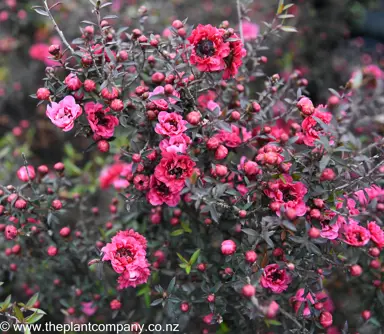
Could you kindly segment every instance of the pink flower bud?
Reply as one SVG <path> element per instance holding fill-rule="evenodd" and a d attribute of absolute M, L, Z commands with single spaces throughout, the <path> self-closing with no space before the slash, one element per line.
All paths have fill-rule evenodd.
<path fill-rule="evenodd" d="M 224 177 L 228 173 L 228 169 L 227 167 L 223 165 L 217 164 L 215 167 L 215 171 L 216 175 L 220 177 Z"/>
<path fill-rule="evenodd" d="M 111 301 L 110 304 L 110 309 L 113 310 L 117 310 L 121 309 L 122 305 L 122 304 L 119 300 L 115 299 Z"/>
<path fill-rule="evenodd" d="M 159 72 L 155 72 L 152 76 L 152 82 L 156 84 L 159 84 L 164 81 L 165 77 L 165 75 L 164 74 Z"/>
<path fill-rule="evenodd" d="M 192 125 L 198 125 L 201 120 L 201 116 L 199 112 L 197 111 L 192 111 L 186 116 L 186 120 Z"/>
<path fill-rule="evenodd" d="M 71 229 L 68 227 L 63 227 L 60 231 L 60 236 L 63 237 L 68 237 L 70 234 L 71 233 Z"/>
<path fill-rule="evenodd" d="M 257 255 L 255 251 L 251 250 L 250 250 L 245 253 L 245 258 L 246 262 L 253 264 L 257 259 Z"/>
<path fill-rule="evenodd" d="M 92 80 L 88 79 L 84 81 L 84 90 L 87 92 L 91 92 L 95 90 L 96 88 L 96 83 Z"/>
<path fill-rule="evenodd" d="M 252 105 L 253 111 L 257 113 L 260 112 L 261 108 L 259 104 L 260 103 L 254 102 L 252 102 Z"/>
<path fill-rule="evenodd" d="M 73 91 L 79 90 L 82 86 L 82 83 L 75 73 L 71 73 L 65 78 L 64 82 L 69 89 Z"/>
<path fill-rule="evenodd" d="M 253 161 L 247 161 L 246 163 L 245 161 L 244 168 L 245 174 L 248 176 L 250 176 L 258 174 L 260 171 L 260 170 L 257 163 Z"/>
<path fill-rule="evenodd" d="M 201 263 L 197 265 L 197 269 L 201 272 L 204 272 L 205 271 L 207 267 L 205 263 Z"/>
<path fill-rule="evenodd" d="M 217 149 L 220 145 L 220 141 L 215 137 L 211 137 L 207 142 L 207 147 L 209 150 L 213 150 Z"/>
<path fill-rule="evenodd" d="M 298 109 L 305 115 L 308 116 L 312 115 L 314 113 L 315 109 L 312 102 L 309 98 L 303 96 L 297 104 Z"/>
<path fill-rule="evenodd" d="M 27 206 L 27 202 L 23 199 L 17 199 L 14 205 L 15 208 L 21 210 L 25 209 Z"/>
<path fill-rule="evenodd" d="M 32 181 L 35 177 L 36 175 L 34 167 L 30 165 L 26 166 L 21 166 L 17 172 L 17 176 L 21 182 L 27 182 L 30 180 Z"/>
<path fill-rule="evenodd" d="M 181 302 L 180 309 L 181 311 L 185 313 L 189 311 L 189 307 L 190 308 L 188 303 L 187 302 L 183 302 L 182 304 Z"/>
<path fill-rule="evenodd" d="M 327 328 L 331 326 L 333 322 L 333 318 L 331 313 L 326 311 L 322 312 L 319 318 L 319 321 L 321 325 L 325 328 Z"/>
<path fill-rule="evenodd" d="M 5 228 L 5 237 L 7 240 L 11 240 L 15 239 L 18 234 L 18 231 L 16 227 L 12 225 L 7 225 Z"/>
<path fill-rule="evenodd" d="M 110 145 L 108 141 L 106 140 L 99 140 L 97 143 L 97 147 L 100 152 L 105 153 L 109 152 L 110 148 Z"/>
<path fill-rule="evenodd" d="M 321 217 L 321 212 L 317 209 L 312 209 L 310 212 L 310 214 L 311 218 L 318 219 Z"/>
<path fill-rule="evenodd" d="M 275 318 L 279 310 L 279 304 L 277 302 L 273 301 L 269 304 L 266 314 L 267 318 Z"/>
<path fill-rule="evenodd" d="M 319 208 L 323 208 L 324 206 L 324 201 L 322 199 L 316 198 L 313 200 L 315 206 L 317 206 Z"/>
<path fill-rule="evenodd" d="M 250 284 L 248 284 L 243 286 L 242 291 L 243 296 L 247 298 L 250 298 L 254 296 L 256 292 L 256 290 L 254 286 Z"/>
<path fill-rule="evenodd" d="M 369 319 L 370 319 L 371 315 L 371 312 L 368 310 L 364 310 L 361 314 L 363 319 L 366 321 Z"/>
<path fill-rule="evenodd" d="M 114 99 L 114 101 L 113 99 L 110 105 L 111 109 L 115 111 L 120 111 L 124 109 L 124 104 L 122 100 L 118 99 Z"/>
<path fill-rule="evenodd" d="M 311 227 L 308 232 L 309 237 L 315 239 L 315 238 L 319 238 L 320 236 L 320 230 L 314 227 Z"/>
<path fill-rule="evenodd" d="M 221 250 L 222 254 L 227 255 L 232 255 L 235 253 L 236 249 L 236 245 L 234 241 L 230 240 L 224 240 L 221 245 Z"/>
<path fill-rule="evenodd" d="M 363 271 L 362 267 L 361 266 L 356 264 L 357 265 L 352 265 L 350 268 L 350 272 L 351 276 L 357 277 L 361 275 Z"/>
<path fill-rule="evenodd" d="M 172 23 L 172 27 L 176 29 L 179 29 L 183 27 L 184 26 L 182 22 L 183 21 L 178 20 L 174 20 Z"/>
<path fill-rule="evenodd" d="M 54 165 L 54 169 L 58 172 L 60 172 L 64 171 L 65 167 L 63 163 L 59 162 Z"/>
<path fill-rule="evenodd" d="M 220 160 L 222 160 L 226 158 L 228 154 L 228 149 L 223 145 L 221 145 L 216 149 L 215 154 L 215 159 Z"/>
<path fill-rule="evenodd" d="M 51 206 L 54 210 L 60 210 L 62 207 L 62 202 L 60 200 L 56 199 L 52 201 Z"/>
<path fill-rule="evenodd" d="M 58 251 L 57 247 L 53 246 L 49 246 L 47 250 L 47 254 L 51 257 L 53 257 L 57 255 Z"/>
<path fill-rule="evenodd" d="M 336 175 L 336 173 L 330 168 L 325 168 L 320 177 L 320 181 L 330 181 L 335 179 Z"/>
<path fill-rule="evenodd" d="M 215 295 L 213 294 L 211 294 L 207 296 L 207 302 L 210 303 L 214 303 L 215 301 Z"/>
<path fill-rule="evenodd" d="M 50 89 L 44 88 L 39 88 L 37 91 L 36 95 L 39 100 L 49 100 L 50 94 L 51 94 L 49 90 Z"/>

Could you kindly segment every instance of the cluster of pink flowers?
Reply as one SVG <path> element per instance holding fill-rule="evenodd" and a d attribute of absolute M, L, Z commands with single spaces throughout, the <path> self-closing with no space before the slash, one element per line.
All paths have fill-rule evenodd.
<path fill-rule="evenodd" d="M 131 229 L 132 230 L 121 231 L 116 234 L 108 244 L 102 248 L 103 256 L 102 260 L 111 262 L 112 267 L 116 273 L 120 274 L 118 279 L 119 289 L 123 289 L 129 287 L 135 287 L 146 282 L 150 274 L 149 265 L 146 256 L 147 241 L 143 236 Z"/>

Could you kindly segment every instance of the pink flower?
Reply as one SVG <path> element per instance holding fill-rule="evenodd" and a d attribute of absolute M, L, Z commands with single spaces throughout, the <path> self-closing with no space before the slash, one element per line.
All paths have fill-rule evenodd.
<path fill-rule="evenodd" d="M 208 90 L 205 94 L 201 94 L 198 98 L 197 101 L 200 107 L 204 109 L 208 107 L 208 103 L 215 100 L 217 96 L 216 92 L 211 90 Z"/>
<path fill-rule="evenodd" d="M 384 190 L 380 187 L 376 185 L 371 185 L 373 186 L 368 187 L 363 190 L 359 190 L 354 193 L 354 196 L 357 198 L 361 205 L 365 206 L 372 200 L 376 198 L 380 200 L 384 199 Z M 367 196 L 369 197 L 367 199 L 366 195 Z"/>
<path fill-rule="evenodd" d="M 249 140 L 252 136 L 251 133 L 246 130 L 246 128 L 242 127 L 241 129 L 235 125 L 231 125 L 231 132 L 225 130 L 221 130 L 215 137 L 216 138 L 226 146 L 229 147 L 234 148 L 240 146 L 242 142 Z M 240 134 L 240 129 L 241 131 L 241 137 Z"/>
<path fill-rule="evenodd" d="M 336 215 L 336 213 L 335 213 L 331 211 L 325 213 L 321 220 L 321 224 L 322 228 L 320 235 L 323 239 L 324 238 L 332 240 L 336 239 L 339 235 L 339 231 L 341 227 L 345 224 L 345 220 L 342 216 L 338 216 L 335 222 L 331 225 L 332 218 L 333 219 Z"/>
<path fill-rule="evenodd" d="M 243 36 L 245 41 L 248 41 L 256 39 L 259 33 L 260 27 L 259 29 L 259 25 L 253 23 L 245 20 L 242 20 Z"/>
<path fill-rule="evenodd" d="M 90 126 L 95 135 L 99 136 L 102 138 L 109 138 L 113 136 L 114 132 L 114 128 L 119 124 L 119 120 L 114 116 L 106 114 L 111 110 L 109 108 L 103 109 L 103 105 L 99 103 L 89 102 L 85 104 L 84 108 L 87 115 L 87 118 Z"/>
<path fill-rule="evenodd" d="M 156 99 L 150 99 L 154 96 L 159 95 L 165 95 L 164 88 L 165 87 L 159 86 L 152 90 L 154 91 L 149 93 L 149 100 L 153 102 L 159 110 L 164 111 L 166 111 L 168 108 L 168 102 L 165 100 L 160 98 Z M 180 95 L 178 91 L 174 90 L 172 94 L 174 96 L 178 98 L 180 97 Z M 169 98 L 169 102 L 172 104 L 176 104 L 177 102 L 178 101 L 173 98 Z"/>
<path fill-rule="evenodd" d="M 163 135 L 173 137 L 171 136 L 179 135 L 186 131 L 187 129 L 185 125 L 189 122 L 183 120 L 182 116 L 181 116 L 176 113 L 174 113 L 160 112 L 158 116 L 158 121 L 160 121 L 156 124 L 155 131 L 157 133 Z"/>
<path fill-rule="evenodd" d="M 316 140 L 320 138 L 320 135 L 324 135 L 325 133 L 321 126 L 314 117 L 322 121 L 323 123 L 328 124 L 332 121 L 332 114 L 328 112 L 322 111 L 320 110 L 324 108 L 323 106 L 319 106 L 312 115 L 305 118 L 302 123 L 303 136 L 303 140 L 306 146 L 314 146 Z"/>
<path fill-rule="evenodd" d="M 300 288 L 296 293 L 295 296 L 290 299 L 290 301 L 296 313 L 298 313 L 300 309 L 303 302 L 304 302 L 303 314 L 304 318 L 310 316 L 311 312 L 308 306 L 308 303 L 314 304 L 315 302 L 311 294 L 310 295 L 309 291 L 304 299 L 304 288 Z"/>
<path fill-rule="evenodd" d="M 203 25 L 199 24 L 191 33 L 190 37 L 188 39 L 193 48 L 192 53 L 190 58 L 191 64 L 196 65 L 198 69 L 203 72 L 212 72 L 224 70 L 226 66 L 224 59 L 230 54 L 230 48 L 229 43 L 224 43 L 223 37 L 225 33 L 225 29 L 219 29 L 210 25 Z"/>
<path fill-rule="evenodd" d="M 218 111 L 216 115 L 214 116 L 220 116 L 221 114 L 221 109 L 219 105 L 220 104 L 218 104 L 212 100 L 208 101 L 207 105 L 207 109 L 208 109 L 212 112 Z"/>
<path fill-rule="evenodd" d="M 65 78 L 64 82 L 69 89 L 73 91 L 75 91 L 81 88 L 82 87 L 82 83 L 75 73 L 71 73 Z"/>
<path fill-rule="evenodd" d="M 329 312 L 333 312 L 335 310 L 335 306 L 332 300 L 329 296 L 327 292 L 323 290 L 323 291 L 318 292 L 315 294 L 317 302 L 321 302 L 322 303 L 325 310 Z"/>
<path fill-rule="evenodd" d="M 366 245 L 370 240 L 371 236 L 369 230 L 361 226 L 360 226 L 356 223 L 345 224 L 343 228 L 344 242 L 352 246 L 359 247 Z"/>
<path fill-rule="evenodd" d="M 239 37 L 235 34 L 229 37 L 232 39 L 237 39 L 236 41 L 230 42 L 229 41 L 230 49 L 230 54 L 225 60 L 226 68 L 223 75 L 223 79 L 229 79 L 236 76 L 238 72 L 239 67 L 242 65 L 242 60 L 246 55 L 247 54 L 245 49 L 243 48 L 243 44 Z"/>
<path fill-rule="evenodd" d="M 164 183 L 160 181 L 153 175 L 150 178 L 150 189 L 147 195 L 147 199 L 149 203 L 155 206 L 160 205 L 164 203 L 171 207 L 175 206 L 179 203 L 180 199 L 180 192 L 172 192 L 170 188 Z"/>
<path fill-rule="evenodd" d="M 89 302 L 83 302 L 81 303 L 82 307 L 82 311 L 85 315 L 90 316 L 94 315 L 96 312 L 98 308 L 97 305 L 93 304 L 95 303 L 91 301 Z"/>
<path fill-rule="evenodd" d="M 374 221 L 370 221 L 367 226 L 369 231 L 371 235 L 371 240 L 380 248 L 384 248 L 384 232 L 380 226 Z"/>
<path fill-rule="evenodd" d="M 315 109 L 312 102 L 309 98 L 305 97 L 302 97 L 297 104 L 298 109 L 305 115 L 308 116 L 312 115 L 315 111 Z"/>
<path fill-rule="evenodd" d="M 120 190 L 118 189 L 123 189 L 128 187 L 130 182 L 126 179 L 132 177 L 132 164 L 117 162 L 110 166 L 108 166 L 102 170 L 99 179 L 100 186 L 102 189 L 106 189 L 113 185 L 115 189 Z"/>
<path fill-rule="evenodd" d="M 18 177 L 20 181 L 25 182 L 29 182 L 30 180 L 32 181 L 36 176 L 35 170 L 33 166 L 31 165 L 27 165 L 29 166 L 23 166 L 18 169 L 17 173 L 17 177 Z"/>
<path fill-rule="evenodd" d="M 150 275 L 150 271 L 148 267 L 143 265 L 137 266 L 132 265 L 132 266 L 129 270 L 124 272 L 119 276 L 118 281 L 118 288 L 119 290 L 124 289 L 130 287 L 136 287 L 136 286 L 147 282 L 148 278 Z"/>
<path fill-rule="evenodd" d="M 275 293 L 281 293 L 287 289 L 292 280 L 291 276 L 290 276 L 285 269 L 280 269 L 278 264 L 270 264 L 264 268 L 264 271 L 260 279 L 260 282 L 263 287 L 270 290 Z"/>
<path fill-rule="evenodd" d="M 66 132 L 71 130 L 73 128 L 75 120 L 82 114 L 82 110 L 80 106 L 76 102 L 73 96 L 67 96 L 58 103 L 54 102 L 47 106 L 46 114 L 52 122 L 53 124 L 62 129 Z"/>
<path fill-rule="evenodd" d="M 192 176 L 193 170 L 195 163 L 189 156 L 185 155 L 179 155 L 175 153 L 163 152 L 162 154 L 162 158 L 159 163 L 155 168 L 154 175 L 159 181 L 164 183 L 169 189 L 173 193 L 180 192 L 184 187 L 186 179 Z"/>
<path fill-rule="evenodd" d="M 304 197 L 307 192 L 307 189 L 303 183 L 299 182 L 294 183 L 292 177 L 287 174 L 283 174 L 284 181 L 278 178 L 278 180 L 269 182 L 268 188 L 263 191 L 269 198 L 273 199 L 276 204 L 276 214 L 280 217 L 280 207 L 283 206 L 285 210 L 291 208 L 295 210 L 297 216 L 303 216 L 306 212 L 306 206 L 304 201 Z"/>
<path fill-rule="evenodd" d="M 181 153 L 185 154 L 187 151 L 188 146 L 191 144 L 191 138 L 184 134 L 179 135 L 173 136 L 168 139 L 164 139 L 160 142 L 159 146 L 161 151 L 164 152 Z"/>

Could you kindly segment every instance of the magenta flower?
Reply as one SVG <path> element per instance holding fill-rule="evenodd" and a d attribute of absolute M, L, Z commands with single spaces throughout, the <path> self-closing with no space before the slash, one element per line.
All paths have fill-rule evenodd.
<path fill-rule="evenodd" d="M 270 290 L 275 293 L 281 293 L 287 289 L 292 280 L 291 276 L 287 273 L 286 269 L 280 269 L 279 264 L 270 264 L 264 268 L 264 271 L 260 279 L 260 282 L 263 287 Z"/>

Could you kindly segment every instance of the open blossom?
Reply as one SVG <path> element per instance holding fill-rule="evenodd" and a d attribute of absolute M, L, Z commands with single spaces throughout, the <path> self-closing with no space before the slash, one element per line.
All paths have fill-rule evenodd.
<path fill-rule="evenodd" d="M 82 307 L 81 306 L 82 311 L 85 315 L 90 316 L 94 315 L 98 309 L 97 305 L 92 301 L 88 302 L 83 302 L 81 303 Z"/>
<path fill-rule="evenodd" d="M 376 198 L 379 200 L 383 200 L 384 198 L 384 189 L 376 185 L 372 185 L 372 186 L 362 189 L 364 190 L 359 190 L 354 193 L 355 198 L 359 201 L 360 205 L 366 206 L 369 202 Z"/>
<path fill-rule="evenodd" d="M 66 132 L 71 130 L 73 128 L 75 121 L 82 113 L 82 108 L 76 102 L 73 96 L 67 96 L 58 103 L 54 102 L 47 106 L 46 114 L 52 122 L 53 124 L 62 129 Z"/>
<path fill-rule="evenodd" d="M 188 39 L 193 47 L 191 56 L 190 58 L 191 64 L 196 65 L 198 69 L 203 72 L 212 72 L 224 70 L 226 68 L 226 64 L 224 60 L 230 53 L 230 47 L 228 42 L 224 42 L 223 38 L 225 31 L 224 29 L 219 29 L 209 24 L 207 25 L 203 25 L 199 24 L 191 33 L 190 37 Z"/>
<path fill-rule="evenodd" d="M 95 134 L 103 138 L 109 138 L 113 136 L 114 132 L 114 128 L 119 124 L 119 120 L 114 116 L 107 113 L 111 110 L 108 108 L 103 109 L 103 105 L 99 103 L 87 102 L 84 107 L 90 127 Z"/>
<path fill-rule="evenodd" d="M 294 182 L 291 176 L 287 174 L 283 174 L 284 181 L 280 179 L 273 181 L 269 182 L 268 188 L 263 191 L 269 198 L 273 199 L 276 204 L 276 214 L 280 217 L 280 208 L 282 205 L 286 211 L 289 207 L 290 208 L 295 210 L 297 216 L 303 216 L 306 212 L 306 206 L 304 201 L 304 197 L 307 192 L 307 188 L 303 183 L 299 182 Z"/>
<path fill-rule="evenodd" d="M 270 264 L 264 268 L 264 271 L 260 279 L 260 282 L 263 287 L 270 290 L 275 293 L 281 293 L 287 289 L 292 280 L 291 276 L 287 272 L 284 268 L 281 269 L 278 264 Z"/>
<path fill-rule="evenodd" d="M 371 235 L 370 234 L 369 230 L 359 225 L 358 225 L 357 221 L 352 223 L 346 224 L 343 227 L 343 234 L 344 238 L 343 241 L 348 244 L 352 246 L 359 247 L 366 245 L 370 240 Z"/>
<path fill-rule="evenodd" d="M 163 182 L 159 181 L 153 174 L 150 178 L 150 189 L 147 195 L 147 199 L 149 203 L 155 206 L 164 204 L 164 203 L 171 207 L 175 206 L 179 203 L 180 199 L 180 192 L 172 192 L 170 188 Z"/>
<path fill-rule="evenodd" d="M 260 162 L 262 164 L 276 165 L 280 165 L 284 160 L 284 156 L 281 153 L 283 152 L 283 148 L 275 145 L 268 144 L 259 149 L 258 154 L 256 157 L 256 161 Z"/>
<path fill-rule="evenodd" d="M 178 192 L 182 190 L 185 184 L 185 179 L 186 179 L 192 176 L 193 170 L 195 163 L 189 156 L 185 155 L 179 155 L 175 153 L 163 152 L 162 154 L 162 158 L 159 163 L 156 167 L 154 173 L 155 177 L 160 181 L 164 183 L 172 192 Z"/>
<path fill-rule="evenodd" d="M 304 299 L 304 288 L 300 288 L 296 293 L 295 296 L 291 297 L 290 302 L 292 305 L 294 309 L 295 313 L 298 313 L 301 308 L 302 303 L 304 303 L 304 307 L 302 309 L 302 314 L 305 318 L 306 317 L 310 316 L 311 312 L 308 304 L 312 305 L 315 303 L 314 299 L 309 291 Z"/>
<path fill-rule="evenodd" d="M 229 79 L 236 76 L 238 72 L 239 67 L 242 65 L 242 60 L 246 55 L 246 51 L 243 46 L 243 44 L 240 38 L 235 34 L 229 37 L 236 40 L 234 41 L 229 42 L 230 48 L 230 52 L 229 56 L 225 59 L 226 67 L 223 75 L 223 79 Z"/>
<path fill-rule="evenodd" d="M 322 218 L 321 221 L 322 230 L 320 232 L 320 236 L 327 239 L 332 240 L 338 238 L 340 228 L 345 224 L 345 220 L 342 216 L 338 216 L 336 220 L 333 223 L 332 219 L 336 216 L 336 213 L 331 211 L 327 211 Z"/>
<path fill-rule="evenodd" d="M 251 133 L 247 131 L 244 127 L 240 128 L 234 125 L 231 125 L 231 131 L 222 130 L 221 129 L 219 133 L 214 136 L 216 138 L 226 146 L 232 148 L 233 148 L 237 147 L 241 145 L 243 141 L 247 141 L 248 140 L 252 137 Z"/>
<path fill-rule="evenodd" d="M 371 240 L 380 248 L 384 248 L 384 232 L 382 228 L 374 221 L 370 221 L 367 226 L 371 236 Z"/>
<path fill-rule="evenodd" d="M 132 164 L 125 163 L 121 162 L 117 162 L 112 165 L 105 167 L 101 172 L 99 179 L 100 186 L 102 189 L 106 189 L 113 185 L 115 189 L 123 189 L 128 187 L 130 183 L 127 179 L 132 177 Z"/>
<path fill-rule="evenodd" d="M 134 287 L 139 284 L 146 282 L 150 274 L 149 268 L 149 264 L 146 259 L 146 253 L 147 241 L 143 236 L 131 229 L 132 230 L 121 231 L 117 233 L 107 245 L 102 248 L 103 256 L 103 261 L 110 261 L 113 269 L 121 275 L 118 280 L 120 290 L 131 286 Z"/>
<path fill-rule="evenodd" d="M 187 151 L 188 147 L 191 143 L 192 142 L 191 138 L 184 134 L 179 134 L 181 135 L 176 135 L 169 138 L 164 139 L 160 142 L 159 147 L 162 152 L 181 153 L 185 154 Z"/>
<path fill-rule="evenodd" d="M 326 124 L 330 123 L 332 119 L 332 114 L 325 111 L 321 111 L 324 107 L 322 106 L 317 107 L 312 115 L 305 118 L 302 123 L 303 137 L 304 144 L 308 146 L 314 146 L 316 140 L 320 138 L 320 136 L 325 134 L 324 130 L 315 118 L 315 117 L 321 121 Z"/>
<path fill-rule="evenodd" d="M 158 123 L 157 123 L 155 128 L 155 132 L 161 135 L 170 136 L 170 137 L 181 134 L 187 130 L 186 126 L 185 126 L 188 122 L 184 120 L 183 120 L 182 116 L 174 112 L 173 113 L 161 112 L 160 112 L 158 116 Z"/>

